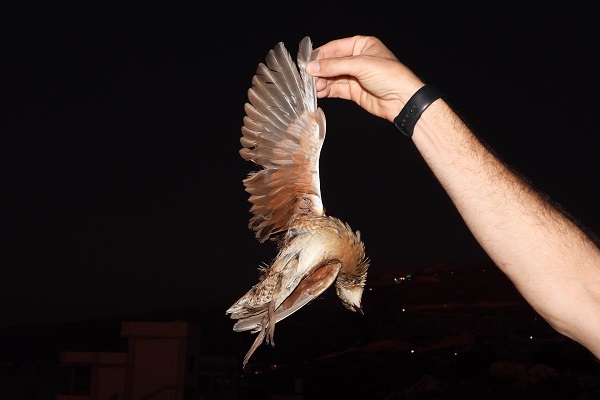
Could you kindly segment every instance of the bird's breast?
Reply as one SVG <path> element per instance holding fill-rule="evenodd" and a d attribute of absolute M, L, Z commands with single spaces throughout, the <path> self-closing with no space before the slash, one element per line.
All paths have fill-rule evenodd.
<path fill-rule="evenodd" d="M 301 219 L 288 231 L 293 232 L 292 237 L 288 244 L 290 250 L 298 254 L 298 269 L 308 272 L 311 268 L 328 260 L 335 260 L 344 265 L 349 266 L 357 263 L 364 258 L 364 247 L 361 241 L 348 225 L 333 217 L 321 216 Z"/>

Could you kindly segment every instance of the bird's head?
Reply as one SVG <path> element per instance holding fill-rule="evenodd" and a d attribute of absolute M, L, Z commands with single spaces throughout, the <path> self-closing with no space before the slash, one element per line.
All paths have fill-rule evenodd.
<path fill-rule="evenodd" d="M 336 284 L 336 292 L 339 298 L 344 306 L 351 311 L 356 312 L 363 314 L 361 303 L 362 296 L 364 289 L 364 287 L 360 285 L 348 285 L 338 281 Z"/>
<path fill-rule="evenodd" d="M 370 261 L 365 255 L 364 245 L 359 231 L 354 234 L 348 224 L 343 224 L 340 220 L 339 225 L 344 227 L 339 230 L 345 233 L 347 239 L 339 252 L 343 255 L 340 258 L 341 268 L 335 282 L 336 291 L 337 295 L 345 307 L 351 311 L 363 314 L 361 303 L 363 293 Z"/>

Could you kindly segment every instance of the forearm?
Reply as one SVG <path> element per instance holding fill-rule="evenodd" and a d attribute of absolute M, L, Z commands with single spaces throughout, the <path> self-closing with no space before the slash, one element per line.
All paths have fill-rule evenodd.
<path fill-rule="evenodd" d="M 496 264 L 511 280 L 526 299 L 554 328 L 584 345 L 600 358 L 600 250 L 581 230 L 520 177 L 509 169 L 490 152 L 481 143 L 442 100 L 435 102 L 424 112 L 415 129 L 413 139 L 416 146 L 452 200 L 476 239 Z"/>

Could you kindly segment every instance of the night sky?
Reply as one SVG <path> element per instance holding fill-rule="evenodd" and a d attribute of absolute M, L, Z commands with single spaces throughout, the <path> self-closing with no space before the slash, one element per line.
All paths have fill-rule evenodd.
<path fill-rule="evenodd" d="M 273 8 L 223 3 L 204 7 L 200 2 L 126 2 L 34 1 L 0 5 L 1 76 L 0 81 L 0 119 L 1 185 L 0 326 L 71 321 L 188 306 L 219 306 L 224 310 L 258 281 L 257 267 L 276 255 L 273 245 L 258 243 L 246 225 L 251 215 L 242 179 L 255 167 L 238 156 L 244 105 L 255 69 L 275 44 L 282 40 L 295 58 L 298 42 L 308 34 L 317 48 L 329 40 L 357 34 L 376 35 L 424 80 L 441 88 L 454 108 L 487 144 L 588 228 L 600 234 L 599 133 L 600 87 L 598 55 L 600 32 L 596 10 L 554 6 L 498 9 L 487 4 L 472 8 L 392 5 L 370 11 L 366 5 L 357 10 L 313 7 L 297 4 Z M 322 195 L 327 212 L 361 231 L 371 263 L 370 273 L 406 266 L 488 260 L 414 147 L 392 125 L 343 100 L 326 99 L 319 102 L 327 117 L 327 136 L 321 156 Z"/>

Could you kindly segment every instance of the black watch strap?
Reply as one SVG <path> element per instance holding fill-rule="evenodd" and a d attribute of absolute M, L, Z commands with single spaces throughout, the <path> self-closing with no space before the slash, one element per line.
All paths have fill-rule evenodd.
<path fill-rule="evenodd" d="M 429 84 L 420 88 L 409 100 L 405 105 L 399 114 L 394 120 L 394 124 L 400 132 L 408 138 L 412 137 L 414 127 L 421 115 L 428 106 L 436 100 L 444 97 L 444 94 L 434 86 Z"/>

